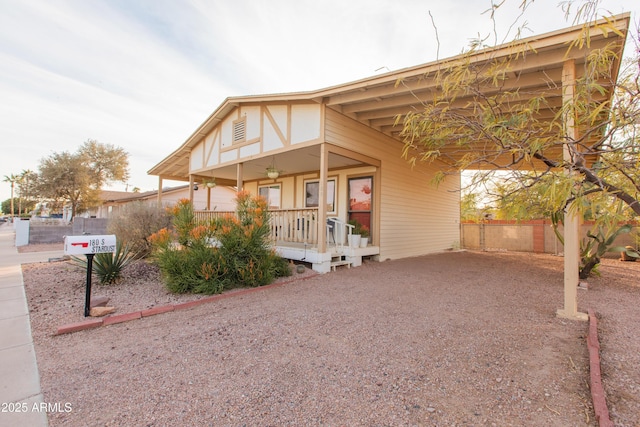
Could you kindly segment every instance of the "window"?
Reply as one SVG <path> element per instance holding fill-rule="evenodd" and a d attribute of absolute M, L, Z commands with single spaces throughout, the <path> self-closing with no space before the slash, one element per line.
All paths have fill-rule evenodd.
<path fill-rule="evenodd" d="M 274 184 L 276 185 L 260 186 L 258 190 L 259 195 L 267 200 L 270 209 L 281 209 L 281 188 L 280 184 Z"/>
<path fill-rule="evenodd" d="M 315 208 L 319 207 L 319 181 L 307 181 L 305 184 L 305 208 Z M 327 203 L 326 209 L 327 213 L 336 214 L 336 209 L 335 201 L 336 197 L 336 179 L 329 179 L 327 182 L 326 203 Z"/>

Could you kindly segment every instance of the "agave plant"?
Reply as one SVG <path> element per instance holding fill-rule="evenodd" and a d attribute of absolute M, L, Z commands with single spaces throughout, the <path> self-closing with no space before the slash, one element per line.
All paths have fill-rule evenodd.
<path fill-rule="evenodd" d="M 626 247 L 612 246 L 615 240 L 621 233 L 629 233 L 632 229 L 632 225 L 626 224 L 618 228 L 612 229 L 605 233 L 602 227 L 598 227 L 596 234 L 590 232 L 586 233 L 589 240 L 583 243 L 581 251 L 582 253 L 582 259 L 579 275 L 580 279 L 587 279 L 592 272 L 597 272 L 596 267 L 599 265 L 601 257 L 608 252 L 626 252 Z"/>
<path fill-rule="evenodd" d="M 631 232 L 633 227 L 627 224 L 618 227 L 616 217 L 603 217 L 594 227 L 591 231 L 587 232 L 587 239 L 582 240 L 580 246 L 580 253 L 581 259 L 579 269 L 579 278 L 583 280 L 588 278 L 591 274 L 598 274 L 598 267 L 603 256 L 608 252 L 618 252 L 623 253 L 632 258 L 640 258 L 639 254 L 632 247 L 612 246 L 618 235 Z M 551 215 L 554 233 L 560 242 L 564 245 L 564 238 L 557 228 L 562 220 L 562 213 L 561 211 Z"/>
<path fill-rule="evenodd" d="M 93 264 L 93 271 L 98 277 L 100 284 L 107 285 L 116 283 L 120 278 L 123 269 L 137 258 L 136 253 L 132 252 L 130 245 L 128 244 L 123 245 L 121 241 L 116 242 L 116 250 L 112 253 L 99 253 L 94 255 Z M 87 260 L 73 256 L 72 259 L 77 266 L 87 269 Z"/>

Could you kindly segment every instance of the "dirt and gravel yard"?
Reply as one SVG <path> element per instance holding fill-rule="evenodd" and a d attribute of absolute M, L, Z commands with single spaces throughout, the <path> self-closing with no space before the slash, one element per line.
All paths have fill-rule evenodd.
<path fill-rule="evenodd" d="M 596 426 L 588 385 L 587 323 L 556 318 L 555 312 L 563 302 L 562 257 L 500 252 L 454 252 L 373 264 L 322 275 L 293 275 L 291 283 L 182 310 L 66 335 L 53 336 L 59 325 L 83 320 L 84 274 L 64 262 L 26 265 L 23 270 L 45 402 L 69 403 L 72 411 L 49 414 L 50 426 L 244 426 L 444 426 L 461 425 L 532 426 Z M 612 419 L 617 426 L 636 426 L 640 415 L 640 264 L 605 259 L 600 276 L 589 281 L 589 290 L 579 290 L 579 310 L 594 309 L 599 318 L 603 380 Z M 200 297 L 168 295 L 153 268 L 140 266 L 129 271 L 124 282 L 108 288 L 94 285 L 93 295 L 108 295 L 120 314 Z"/>

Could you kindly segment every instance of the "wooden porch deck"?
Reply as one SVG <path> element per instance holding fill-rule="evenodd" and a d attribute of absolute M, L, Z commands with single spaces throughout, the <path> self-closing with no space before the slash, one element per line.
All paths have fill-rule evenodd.
<path fill-rule="evenodd" d="M 317 246 L 296 242 L 275 241 L 273 246 L 276 251 L 281 257 L 295 261 L 310 263 L 315 271 L 325 273 L 335 269 L 339 266 L 356 267 L 361 265 L 363 257 L 368 256 L 378 256 L 380 252 L 380 247 L 371 245 L 364 247 L 350 247 L 347 245 L 337 245 L 333 244 L 327 245 L 326 252 L 319 252 Z"/>

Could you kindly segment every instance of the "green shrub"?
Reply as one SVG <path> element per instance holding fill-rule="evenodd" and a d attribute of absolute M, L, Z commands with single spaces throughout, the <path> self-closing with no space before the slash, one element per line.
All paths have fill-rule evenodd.
<path fill-rule="evenodd" d="M 193 206 L 188 199 L 180 199 L 174 207 L 172 211 L 173 215 L 173 226 L 177 234 L 177 238 L 179 243 L 184 246 L 189 246 L 190 242 L 192 241 L 189 235 L 190 231 L 196 226 Z"/>
<path fill-rule="evenodd" d="M 107 227 L 108 233 L 115 234 L 117 240 L 129 245 L 132 252 L 136 253 L 138 257 L 147 257 L 151 252 L 152 246 L 148 239 L 149 236 L 164 228 L 169 227 L 171 223 L 171 214 L 154 203 L 134 202 L 124 206 L 110 217 Z"/>
<path fill-rule="evenodd" d="M 167 229 L 161 230 L 149 238 L 154 247 L 153 256 L 162 273 L 165 283 L 170 291 L 178 293 L 191 292 L 213 294 L 237 286 L 260 286 L 270 283 L 277 277 L 286 276 L 291 274 L 287 261 L 276 255 L 270 247 L 269 240 L 268 210 L 265 199 L 251 197 L 248 192 L 240 192 L 237 198 L 237 211 L 235 216 L 231 215 L 216 219 L 210 223 L 196 223 L 191 205 L 181 201 L 174 210 L 174 232 Z M 218 242 L 214 248 L 210 244 L 214 240 Z"/>
<path fill-rule="evenodd" d="M 274 255 L 271 250 L 269 242 L 269 218 L 266 200 L 262 198 L 252 198 L 248 192 L 239 192 L 236 200 L 237 204 L 236 216 L 228 216 L 218 220 L 216 236 L 220 243 L 220 251 L 223 257 L 229 264 L 229 270 L 235 284 L 239 286 L 260 286 L 270 283 L 275 277 L 275 270 L 273 266 Z"/>
<path fill-rule="evenodd" d="M 227 284 L 227 279 L 225 263 L 215 248 L 201 248 L 188 250 L 174 249 L 166 251 L 160 256 L 155 257 L 167 287 L 172 293 L 199 293 L 212 294 L 222 292 Z"/>
<path fill-rule="evenodd" d="M 275 253 L 271 253 L 271 267 L 273 270 L 273 275 L 276 277 L 287 277 L 292 275 L 292 266 L 290 262 L 286 259 L 281 257 Z"/>

